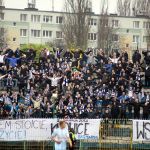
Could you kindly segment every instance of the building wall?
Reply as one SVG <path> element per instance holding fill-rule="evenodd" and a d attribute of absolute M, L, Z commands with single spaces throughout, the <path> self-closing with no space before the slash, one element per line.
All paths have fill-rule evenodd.
<path fill-rule="evenodd" d="M 56 17 L 58 16 L 62 16 L 62 13 L 60 12 L 37 11 L 29 10 L 21 9 L 23 10 L 17 9 L 9 9 L 7 8 L 3 10 L 4 14 L 4 19 L 1 23 L 0 26 L 5 26 L 3 27 L 7 28 L 9 34 L 8 35 L 11 42 L 9 42 L 9 46 L 14 48 L 14 49 L 18 47 L 18 45 L 23 44 L 36 43 L 40 44 L 44 44 L 49 41 L 53 42 L 56 38 L 56 31 L 61 31 L 61 24 L 56 23 Z M 147 43 L 143 41 L 143 36 L 146 36 L 146 31 L 143 27 L 143 22 L 145 21 L 146 23 L 147 19 L 146 18 L 142 18 L 126 17 L 111 16 L 111 20 L 119 20 L 119 25 L 116 32 L 119 36 L 119 41 L 113 43 L 113 44 L 112 48 L 116 48 L 118 44 L 120 49 L 124 49 L 131 52 L 132 50 L 136 50 L 137 48 L 137 43 L 133 43 L 133 35 L 139 35 L 140 39 L 139 44 L 138 42 L 138 47 L 142 52 L 142 50 L 147 48 Z M 98 21 L 99 17 L 100 16 L 92 14 L 94 15 L 90 17 L 96 19 L 97 19 L 97 25 L 95 25 L 91 26 L 89 33 L 96 33 L 97 35 L 98 29 Z M 40 22 L 32 22 L 31 19 L 31 15 L 41 15 Z M 43 17 L 44 15 L 48 16 L 52 16 L 52 22 L 50 23 L 44 23 L 43 21 Z M 35 37 L 31 36 L 31 31 L 32 29 L 36 30 L 40 30 L 40 37 Z M 97 47 L 97 39 L 95 40 L 89 40 L 88 42 L 88 46 L 91 47 Z M 49 37 L 44 37 L 42 36 L 43 30 L 52 31 L 52 35 Z M 133 26 L 133 21 L 140 21 L 139 28 L 135 29 Z M 27 20 L 23 22 L 23 21 L 20 20 L 20 15 L 23 14 L 27 14 Z M 20 30 L 22 29 L 26 29 L 27 31 L 27 35 L 25 36 L 20 36 Z M 13 42 L 12 38 L 16 38 L 16 42 Z"/>

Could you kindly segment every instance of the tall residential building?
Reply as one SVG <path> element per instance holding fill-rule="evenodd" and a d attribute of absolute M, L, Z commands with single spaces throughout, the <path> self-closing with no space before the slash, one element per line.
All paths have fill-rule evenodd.
<path fill-rule="evenodd" d="M 0 26 L 1 28 L 5 28 L 8 38 L 8 45 L 14 49 L 21 45 L 26 44 L 32 43 L 39 44 L 45 44 L 45 43 L 50 41 L 52 42 L 56 40 L 62 40 L 63 38 L 63 34 L 61 30 L 61 26 L 63 23 L 63 14 L 62 12 L 50 11 L 42 11 L 35 8 L 27 7 L 29 8 L 22 9 L 18 9 L 6 8 L 4 7 L 2 12 L 0 14 Z M 150 21 L 145 17 L 123 17 L 115 15 L 110 15 L 109 17 L 111 18 L 113 26 L 117 29 L 115 35 L 114 34 L 112 38 L 113 38 L 112 49 L 125 49 L 131 52 L 137 49 L 137 48 L 142 51 L 142 50 L 147 49 L 147 42 L 148 38 L 147 33 L 147 29 L 150 28 Z M 97 15 L 93 13 L 91 13 L 90 22 L 90 29 L 88 37 L 88 47 L 97 47 L 98 39 L 97 35 L 98 31 L 98 21 L 100 17 Z"/>

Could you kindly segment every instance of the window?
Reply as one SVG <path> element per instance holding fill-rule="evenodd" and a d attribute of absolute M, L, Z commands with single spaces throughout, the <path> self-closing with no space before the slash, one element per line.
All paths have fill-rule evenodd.
<path fill-rule="evenodd" d="M 117 20 L 112 20 L 112 26 L 114 27 L 118 27 L 119 25 L 119 21 Z"/>
<path fill-rule="evenodd" d="M 133 28 L 139 28 L 139 26 L 140 22 L 138 21 L 134 21 L 133 24 Z"/>
<path fill-rule="evenodd" d="M 150 29 L 150 22 L 143 22 L 143 28 L 146 29 Z"/>
<path fill-rule="evenodd" d="M 126 48 L 129 48 L 129 44 L 126 44 Z"/>
<path fill-rule="evenodd" d="M 0 28 L 0 35 L 1 37 L 4 36 L 5 30 L 4 28 Z"/>
<path fill-rule="evenodd" d="M 4 20 L 4 13 L 0 13 L 0 20 Z"/>
<path fill-rule="evenodd" d="M 43 16 L 43 22 L 47 23 L 51 23 L 52 21 L 52 16 Z"/>
<path fill-rule="evenodd" d="M 40 22 L 40 15 L 31 15 L 31 21 L 34 22 Z"/>
<path fill-rule="evenodd" d="M 89 20 L 88 24 L 92 26 L 96 26 L 97 24 L 97 19 L 89 19 Z"/>
<path fill-rule="evenodd" d="M 43 30 L 43 37 L 51 37 L 52 35 L 52 31 Z"/>
<path fill-rule="evenodd" d="M 4 28 L 0 28 L 0 31 L 1 41 L 4 41 L 5 39 L 5 29 Z"/>
<path fill-rule="evenodd" d="M 108 19 L 100 19 L 100 24 L 105 27 L 108 27 Z"/>
<path fill-rule="evenodd" d="M 13 22 L 13 26 L 16 26 L 16 22 Z"/>
<path fill-rule="evenodd" d="M 139 35 L 133 35 L 133 42 L 135 43 L 139 43 Z"/>
<path fill-rule="evenodd" d="M 117 42 L 119 41 L 119 35 L 115 34 L 113 34 L 112 37 L 112 41 Z"/>
<path fill-rule="evenodd" d="M 56 31 L 56 38 L 58 39 L 62 39 L 63 37 L 63 33 L 60 31 Z"/>
<path fill-rule="evenodd" d="M 27 20 L 27 14 L 21 14 L 20 17 L 20 21 L 22 22 L 26 22 Z"/>
<path fill-rule="evenodd" d="M 27 35 L 27 29 L 20 29 L 20 36 L 22 37 L 26 37 Z"/>
<path fill-rule="evenodd" d="M 61 24 L 63 23 L 63 17 L 61 16 L 57 16 L 56 19 L 56 23 Z"/>
<path fill-rule="evenodd" d="M 40 37 L 40 30 L 31 30 L 31 36 L 34 37 Z"/>
<path fill-rule="evenodd" d="M 150 42 L 150 36 L 143 36 L 143 42 L 147 42 L 145 43 Z"/>
<path fill-rule="evenodd" d="M 14 36 L 13 39 L 14 43 L 16 40 L 16 38 Z"/>
<path fill-rule="evenodd" d="M 129 29 L 127 29 L 126 32 L 129 33 Z"/>
<path fill-rule="evenodd" d="M 88 40 L 96 40 L 97 38 L 97 34 L 95 33 L 88 33 Z"/>

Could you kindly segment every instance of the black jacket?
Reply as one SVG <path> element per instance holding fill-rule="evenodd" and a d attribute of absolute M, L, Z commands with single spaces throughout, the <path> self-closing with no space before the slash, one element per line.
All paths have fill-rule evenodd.
<path fill-rule="evenodd" d="M 150 77 L 150 67 L 147 67 L 145 70 L 145 75 L 146 77 Z"/>

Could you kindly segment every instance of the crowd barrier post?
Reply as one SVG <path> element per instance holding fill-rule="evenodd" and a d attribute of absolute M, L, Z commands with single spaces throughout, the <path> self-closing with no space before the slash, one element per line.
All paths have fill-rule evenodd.
<path fill-rule="evenodd" d="M 24 150 L 26 150 L 26 141 L 24 141 Z"/>
<path fill-rule="evenodd" d="M 44 140 L 42 144 L 43 146 L 42 150 L 45 150 L 45 143 Z"/>
<path fill-rule="evenodd" d="M 131 135 L 130 142 L 130 146 L 131 150 L 133 149 L 133 129 L 131 127 L 130 132 L 130 137 Z"/>

